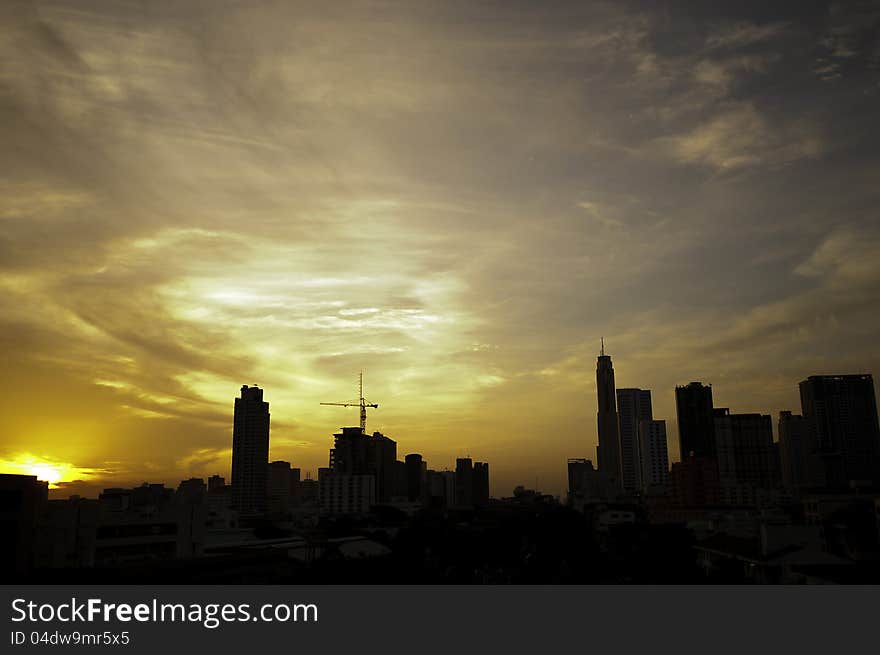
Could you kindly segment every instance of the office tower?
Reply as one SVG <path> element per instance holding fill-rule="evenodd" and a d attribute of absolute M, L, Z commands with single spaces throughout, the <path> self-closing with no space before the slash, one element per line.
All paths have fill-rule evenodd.
<path fill-rule="evenodd" d="M 650 391 L 634 388 L 626 388 L 616 390 L 621 470 L 621 481 L 624 491 L 629 494 L 640 493 L 643 487 L 642 480 L 642 465 L 640 452 L 639 427 L 642 421 L 649 421 L 653 419 L 651 397 Z"/>
<path fill-rule="evenodd" d="M 397 442 L 377 431 L 372 434 L 369 442 L 368 455 L 368 471 L 374 475 L 376 480 L 376 489 L 375 494 L 377 502 L 384 503 L 390 502 L 394 493 L 394 468 L 397 455 Z"/>
<path fill-rule="evenodd" d="M 771 416 L 758 414 L 731 414 L 728 408 L 714 409 L 714 433 L 722 502 L 737 505 L 752 505 L 760 502 L 762 493 L 775 488 L 778 482 L 778 473 L 774 468 Z"/>
<path fill-rule="evenodd" d="M 408 488 L 406 464 L 402 461 L 396 460 L 393 467 L 393 480 L 392 497 L 398 500 L 407 499 L 408 497 Z"/>
<path fill-rule="evenodd" d="M 222 476 L 218 475 L 213 475 L 208 478 L 207 486 L 208 492 L 212 492 L 221 490 L 226 487 L 225 480 Z"/>
<path fill-rule="evenodd" d="M 280 514 L 286 513 L 289 509 L 291 504 L 292 481 L 291 466 L 289 462 L 285 461 L 274 461 L 268 464 L 267 485 L 267 508 L 271 513 Z"/>
<path fill-rule="evenodd" d="M 473 470 L 473 500 L 475 507 L 488 507 L 490 495 L 489 486 L 489 463 L 475 462 Z"/>
<path fill-rule="evenodd" d="M 808 465 L 810 482 L 812 486 L 841 487 L 859 483 L 880 482 L 880 431 L 872 375 L 839 375 L 835 376 L 812 376 L 800 383 L 802 413 L 807 424 L 808 446 Z"/>
<path fill-rule="evenodd" d="M 598 416 L 597 414 L 598 434 L 597 459 L 599 470 L 619 478 L 621 473 L 620 456 L 620 449 L 615 392 L 614 372 L 610 356 L 604 354 L 604 341 L 602 344 L 596 370 L 597 384 Z"/>
<path fill-rule="evenodd" d="M 593 466 L 592 461 L 584 458 L 570 458 L 567 462 L 568 484 L 568 493 L 569 503 L 570 505 L 574 496 L 584 491 L 584 480 L 587 472 L 593 470 Z"/>
<path fill-rule="evenodd" d="M 458 507 L 473 507 L 473 467 L 471 458 L 459 458 L 456 460 L 455 483 L 455 505 Z"/>
<path fill-rule="evenodd" d="M 803 416 L 793 414 L 789 411 L 781 411 L 778 419 L 779 453 L 782 483 L 787 490 L 796 491 L 808 486 L 807 427 Z"/>
<path fill-rule="evenodd" d="M 405 460 L 407 483 L 407 497 L 410 502 L 423 502 L 426 498 L 426 464 L 420 454 L 406 454 Z"/>
<path fill-rule="evenodd" d="M 639 427 L 638 436 L 640 460 L 640 473 L 641 493 L 661 492 L 668 483 L 669 471 L 666 425 L 665 420 L 651 420 L 641 420 Z"/>
<path fill-rule="evenodd" d="M 713 457 L 715 453 L 712 387 L 698 382 L 692 382 L 682 387 L 676 387 L 675 393 L 679 435 L 680 456 L 682 460 L 692 456 L 699 457 Z"/>
<path fill-rule="evenodd" d="M 263 513 L 266 508 L 266 493 L 270 422 L 269 403 L 263 400 L 263 390 L 256 386 L 250 387 L 244 385 L 241 389 L 241 397 L 235 399 L 234 410 L 232 469 L 232 496 L 234 508 L 243 513 Z"/>

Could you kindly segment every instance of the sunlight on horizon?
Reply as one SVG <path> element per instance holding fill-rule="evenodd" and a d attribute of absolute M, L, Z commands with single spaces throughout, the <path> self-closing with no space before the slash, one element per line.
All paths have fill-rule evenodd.
<path fill-rule="evenodd" d="M 59 488 L 59 483 L 80 480 L 86 480 L 94 475 L 94 470 L 78 467 L 70 463 L 62 462 L 56 462 L 46 458 L 33 455 L 29 453 L 19 453 L 11 459 L 0 459 L 0 473 L 36 476 L 38 480 L 48 481 L 50 490 Z"/>

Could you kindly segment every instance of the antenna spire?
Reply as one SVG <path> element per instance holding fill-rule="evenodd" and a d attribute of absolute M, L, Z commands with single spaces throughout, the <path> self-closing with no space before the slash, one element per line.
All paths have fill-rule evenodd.
<path fill-rule="evenodd" d="M 604 356 L 604 337 L 600 337 L 600 356 Z"/>

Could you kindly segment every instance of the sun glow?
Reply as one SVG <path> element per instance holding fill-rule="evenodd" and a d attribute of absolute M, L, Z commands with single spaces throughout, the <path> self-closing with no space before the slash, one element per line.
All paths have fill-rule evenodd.
<path fill-rule="evenodd" d="M 36 476 L 38 480 L 48 481 L 50 488 L 58 488 L 59 483 L 87 479 L 93 475 L 93 470 L 81 468 L 69 463 L 55 462 L 45 458 L 32 455 L 28 453 L 20 453 L 11 459 L 0 459 L 0 473 Z"/>

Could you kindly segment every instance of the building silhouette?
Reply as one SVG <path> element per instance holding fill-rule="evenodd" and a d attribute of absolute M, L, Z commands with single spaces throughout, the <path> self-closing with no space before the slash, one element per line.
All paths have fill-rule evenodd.
<path fill-rule="evenodd" d="M 803 416 L 794 414 L 790 411 L 781 411 L 778 419 L 779 453 L 782 485 L 787 489 L 795 492 L 809 485 L 808 462 L 807 426 Z"/>
<path fill-rule="evenodd" d="M 472 507 L 474 499 L 473 496 L 473 482 L 474 476 L 472 458 L 459 458 L 456 460 L 455 481 L 455 505 L 459 507 Z"/>
<path fill-rule="evenodd" d="M 427 483 L 429 503 L 432 507 L 453 507 L 455 503 L 455 475 L 454 471 L 436 471 L 427 469 Z"/>
<path fill-rule="evenodd" d="M 410 502 L 426 502 L 427 498 L 427 466 L 421 455 L 413 453 L 405 455 L 405 459 L 407 486 L 407 497 Z"/>
<path fill-rule="evenodd" d="M 176 498 L 180 501 L 194 504 L 198 504 L 205 501 L 207 490 L 204 480 L 200 478 L 190 478 L 179 483 L 176 493 Z"/>
<path fill-rule="evenodd" d="M 669 470 L 667 437 L 665 420 L 643 420 L 639 423 L 638 434 L 640 466 L 640 492 L 645 495 L 662 493 L 666 491 L 669 481 Z"/>
<path fill-rule="evenodd" d="M 880 482 L 880 431 L 872 375 L 811 376 L 799 384 L 802 409 L 807 429 L 808 475 L 811 486 L 836 488 Z"/>
<path fill-rule="evenodd" d="M 256 386 L 251 387 L 244 385 L 241 389 L 241 396 L 235 399 L 234 412 L 232 466 L 232 499 L 234 508 L 243 514 L 258 514 L 266 511 L 266 496 L 270 422 L 269 403 L 263 400 L 263 390 Z"/>
<path fill-rule="evenodd" d="M 639 428 L 642 421 L 649 421 L 653 420 L 651 397 L 650 391 L 636 388 L 625 388 L 616 390 L 620 450 L 621 482 L 624 491 L 629 494 L 639 493 L 643 489 L 642 476 L 642 460 L 640 450 Z"/>
<path fill-rule="evenodd" d="M 604 340 L 598 357 L 596 373 L 598 410 L 597 417 L 598 436 L 597 455 L 598 469 L 604 473 L 608 473 L 614 476 L 619 480 L 621 473 L 621 464 L 619 430 L 616 402 L 614 372 L 610 356 L 604 354 Z"/>
<path fill-rule="evenodd" d="M 677 386 L 675 391 L 679 436 L 680 458 L 684 460 L 689 457 L 713 457 L 715 453 L 714 426 L 712 391 L 711 385 L 704 385 L 700 382 L 692 382 L 685 386 Z"/>
<path fill-rule="evenodd" d="M 717 461 L 713 458 L 691 456 L 672 464 L 670 475 L 672 503 L 678 506 L 694 508 L 713 506 L 718 505 L 720 501 L 720 485 Z"/>
<path fill-rule="evenodd" d="M 321 510 L 327 514 L 360 515 L 367 514 L 376 501 L 375 494 L 375 477 L 371 474 L 345 473 L 338 473 L 326 468 L 320 468 L 318 479 L 318 496 Z"/>
<path fill-rule="evenodd" d="M 619 494 L 618 481 L 617 477 L 595 469 L 591 460 L 582 458 L 570 458 L 567 463 L 568 481 L 568 505 L 582 512 L 585 506 L 595 503 L 605 503 L 616 500 Z"/>
<path fill-rule="evenodd" d="M 716 408 L 714 412 L 714 432 L 719 474 L 720 499 L 722 503 L 733 505 L 763 505 L 768 491 L 778 486 L 779 476 L 775 466 L 776 461 L 773 455 L 772 425 L 770 416 L 753 413 L 743 414 L 731 414 L 728 408 Z"/>
<path fill-rule="evenodd" d="M 267 489 L 267 510 L 274 514 L 283 514 L 289 511 L 298 496 L 298 488 L 300 480 L 300 469 L 292 468 L 290 462 L 284 461 L 273 461 L 268 466 Z"/>
<path fill-rule="evenodd" d="M 480 508 L 486 508 L 489 504 L 490 493 L 489 488 L 489 464 L 484 462 L 475 462 L 473 472 L 473 498 L 474 506 Z"/>
<path fill-rule="evenodd" d="M 5 577 L 27 575 L 34 563 L 35 536 L 39 520 L 48 502 L 48 483 L 33 476 L 6 474 L 0 474 L 0 572 L 6 573 Z"/>
<path fill-rule="evenodd" d="M 370 435 L 364 433 L 360 427 L 343 427 L 340 432 L 334 435 L 334 445 L 330 452 L 329 468 L 332 473 L 338 475 L 371 475 L 374 479 L 374 490 L 373 495 L 377 502 L 388 502 L 395 494 L 395 473 L 397 450 L 396 442 L 378 431 Z"/>

